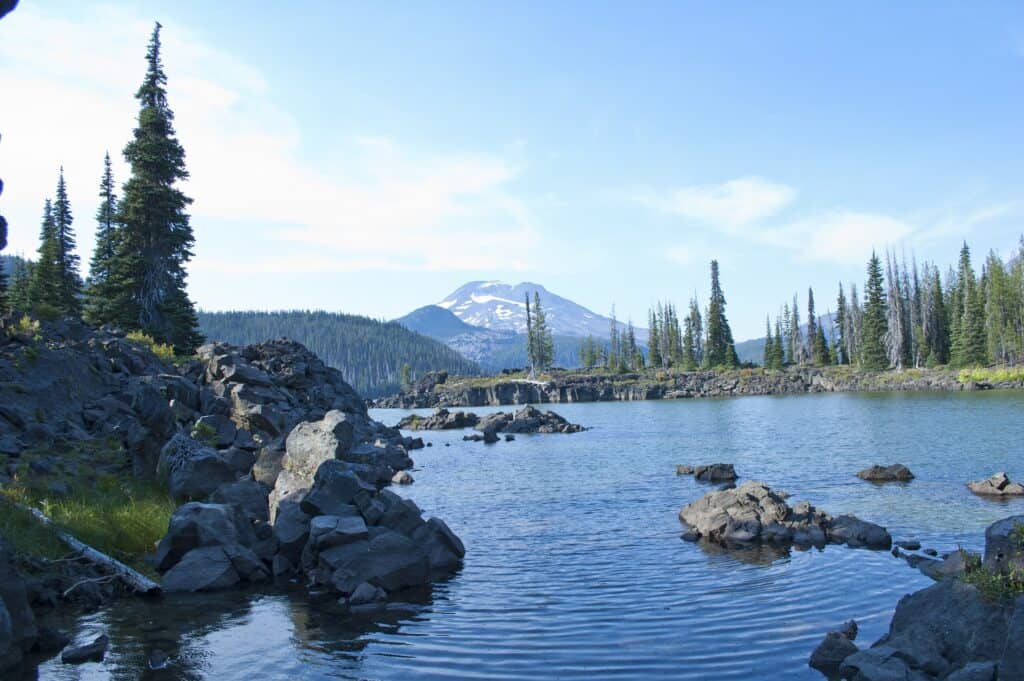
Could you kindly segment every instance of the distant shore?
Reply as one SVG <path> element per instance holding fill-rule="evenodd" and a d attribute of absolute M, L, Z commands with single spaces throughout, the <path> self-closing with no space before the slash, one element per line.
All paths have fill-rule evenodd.
<path fill-rule="evenodd" d="M 396 395 L 375 400 L 373 406 L 387 408 L 473 407 L 524 404 L 646 400 L 842 392 L 961 391 L 1024 388 L 1024 367 L 959 370 L 946 368 L 893 370 L 881 372 L 858 371 L 848 366 L 796 367 L 779 370 L 752 368 L 718 371 L 653 370 L 635 373 L 574 370 L 553 370 L 531 380 L 523 371 L 488 377 L 449 376 L 442 372 L 427 374 L 409 389 Z"/>

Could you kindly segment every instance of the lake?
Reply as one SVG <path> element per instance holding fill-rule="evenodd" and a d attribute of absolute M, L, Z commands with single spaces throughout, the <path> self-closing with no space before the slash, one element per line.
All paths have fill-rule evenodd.
<path fill-rule="evenodd" d="M 416 483 L 397 492 L 415 499 L 426 515 L 440 515 L 467 544 L 465 565 L 457 575 L 374 616 L 351 618 L 308 603 L 301 592 L 286 594 L 254 591 L 124 602 L 73 622 L 81 641 L 106 630 L 113 640 L 106 661 L 74 668 L 51 661 L 38 670 L 42 679 L 542 679 L 822 679 L 806 663 L 824 633 L 852 617 L 862 626 L 858 644 L 867 645 L 884 633 L 898 598 L 932 582 L 892 554 L 835 546 L 799 552 L 765 548 L 731 552 L 681 541 L 677 512 L 713 488 L 673 472 L 676 463 L 734 462 L 741 479 L 759 479 L 836 515 L 847 512 L 886 526 L 897 540 L 915 538 L 940 551 L 982 548 L 984 527 L 1001 517 L 1024 512 L 1024 499 L 1001 503 L 969 494 L 964 483 L 1004 469 L 1015 479 L 1024 478 L 1024 393 L 981 393 L 830 395 L 553 405 L 561 415 L 592 428 L 584 433 L 522 436 L 492 445 L 461 441 L 463 431 L 419 433 L 434 446 L 414 453 Z M 870 463 L 908 464 L 918 478 L 907 485 L 874 486 L 854 476 Z M 171 666 L 158 672 L 146 669 L 150 652 L 157 649 L 171 654 Z M 374 410 L 373 417 L 392 425 L 408 410 Z"/>

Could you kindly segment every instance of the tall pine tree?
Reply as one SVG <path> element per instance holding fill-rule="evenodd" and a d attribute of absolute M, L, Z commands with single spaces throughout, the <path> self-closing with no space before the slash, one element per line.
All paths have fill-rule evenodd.
<path fill-rule="evenodd" d="M 707 339 L 704 351 L 705 352 L 704 365 L 708 367 L 735 367 L 739 363 L 735 350 L 733 338 L 725 313 L 726 300 L 719 281 L 719 268 L 717 260 L 711 260 L 711 290 L 706 323 L 707 333 Z"/>
<path fill-rule="evenodd" d="M 116 311 L 109 306 L 112 296 L 110 274 L 117 252 L 117 201 L 110 157 L 108 152 L 104 158 L 104 168 L 99 191 L 100 203 L 96 216 L 97 227 L 94 252 L 90 264 L 90 269 L 86 292 L 85 319 L 93 324 L 100 325 L 116 320 Z"/>
<path fill-rule="evenodd" d="M 847 352 L 847 346 L 848 342 L 847 335 L 847 303 L 842 284 L 840 281 L 837 302 L 837 311 L 835 320 L 836 326 L 835 351 L 836 364 L 843 365 L 849 364 L 849 358 Z"/>
<path fill-rule="evenodd" d="M 881 262 L 876 253 L 873 252 L 867 268 L 868 277 L 865 288 L 865 300 L 862 324 L 863 325 L 860 363 L 862 368 L 870 370 L 885 370 L 889 365 L 884 339 L 888 329 L 887 320 L 886 299 Z"/>
<path fill-rule="evenodd" d="M 33 265 L 27 293 L 28 308 L 35 313 L 44 316 L 57 316 L 61 314 L 60 303 L 60 289 L 59 252 L 51 199 L 45 199 L 41 224 L 37 262 Z"/>
<path fill-rule="evenodd" d="M 984 300 L 979 284 L 976 279 L 971 263 L 970 249 L 965 241 L 961 249 L 957 277 L 959 293 L 956 299 L 958 306 L 954 311 L 957 316 L 956 332 L 953 338 L 951 354 L 953 363 L 960 367 L 987 364 L 987 350 L 986 346 Z"/>
<path fill-rule="evenodd" d="M 110 304 L 116 315 L 114 321 L 124 328 L 140 330 L 160 342 L 171 343 L 179 353 L 191 352 L 200 341 L 194 305 L 187 295 L 185 263 L 191 258 L 194 239 L 186 210 L 192 201 L 176 185 L 188 177 L 184 152 L 175 135 L 172 111 L 168 105 L 165 88 L 167 80 L 161 61 L 160 23 L 153 30 L 146 57 L 148 66 L 144 80 L 136 94 L 140 109 L 133 138 L 124 149 L 124 155 L 131 168 L 131 176 L 124 185 L 118 213 L 119 233 L 116 251 L 109 273 Z"/>
<path fill-rule="evenodd" d="M 73 217 L 62 168 L 61 166 L 53 208 L 53 219 L 56 244 L 56 265 L 58 274 L 57 291 L 57 299 L 53 302 L 61 314 L 77 316 L 81 313 L 81 297 L 80 257 L 75 253 L 76 241 L 72 225 Z"/>

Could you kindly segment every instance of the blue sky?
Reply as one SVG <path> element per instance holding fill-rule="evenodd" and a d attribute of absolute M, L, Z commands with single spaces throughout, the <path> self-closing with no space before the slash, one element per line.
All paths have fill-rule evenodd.
<path fill-rule="evenodd" d="M 893 247 L 946 265 L 966 238 L 979 257 L 993 247 L 1008 256 L 1024 228 L 1024 7 L 1018 3 L 577 3 L 355 3 L 151 2 L 25 2 L 0 25 L 0 174 L 8 184 L 1 204 L 12 225 L 10 251 L 34 252 L 42 200 L 52 193 L 58 165 L 65 164 L 84 261 L 91 251 L 95 196 L 104 149 L 117 157 L 130 133 L 148 33 L 154 18 L 163 22 L 170 100 L 188 159 L 197 247 L 190 278 L 191 294 L 204 309 L 320 307 L 389 318 L 438 300 L 469 279 L 532 280 L 596 310 L 642 321 L 653 301 L 706 295 L 708 259 L 718 257 L 736 338 L 760 334 L 765 314 L 813 284 L 820 310 L 833 303 L 838 280 L 860 282 L 871 248 Z"/>

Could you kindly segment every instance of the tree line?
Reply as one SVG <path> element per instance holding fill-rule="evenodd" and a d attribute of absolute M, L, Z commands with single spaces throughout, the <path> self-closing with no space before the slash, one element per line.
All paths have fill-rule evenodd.
<path fill-rule="evenodd" d="M 710 262 L 710 298 L 703 314 L 696 296 L 691 298 L 686 316 L 681 322 L 675 304 L 659 302 L 650 309 L 648 317 L 648 336 L 646 357 L 631 320 L 621 329 L 613 308 L 611 314 L 610 340 L 607 345 L 589 335 L 580 348 L 580 365 L 586 369 L 603 368 L 615 372 L 640 371 L 646 368 L 663 369 L 676 368 L 684 370 L 731 368 L 739 365 L 734 339 L 725 311 L 726 301 L 720 281 L 719 265 L 716 259 Z"/>
<path fill-rule="evenodd" d="M 123 153 L 131 171 L 118 197 L 109 155 L 105 155 L 99 189 L 101 202 L 96 215 L 96 242 L 87 280 L 82 278 L 66 181 L 61 166 L 53 198 L 44 200 L 37 260 L 33 262 L 18 259 L 9 284 L 0 276 L 0 311 L 14 309 L 45 318 L 65 316 L 78 317 L 93 325 L 113 324 L 127 331 L 141 331 L 158 342 L 172 345 L 178 353 L 190 353 L 202 340 L 193 303 L 187 295 L 185 263 L 191 259 L 194 238 L 187 210 L 192 201 L 176 185 L 187 178 L 184 150 L 175 136 L 173 112 L 167 103 L 166 78 L 161 59 L 160 24 L 156 23 L 147 49 L 145 77 L 135 96 L 139 103 L 137 123 Z M 0 232 L 0 251 L 6 244 L 6 224 Z"/>
<path fill-rule="evenodd" d="M 797 298 L 783 306 L 773 324 L 768 317 L 763 366 L 777 369 L 789 365 L 851 365 L 870 370 L 947 366 L 964 367 L 998 364 L 1014 365 L 1024 359 L 1024 236 L 1015 256 L 1005 263 L 994 250 L 987 254 L 979 277 L 975 272 L 968 243 L 962 243 L 956 267 L 949 267 L 943 276 L 937 264 L 925 262 L 920 267 L 913 257 L 910 264 L 887 250 L 884 263 L 874 251 L 868 262 L 862 300 L 855 283 L 837 288 L 836 311 L 820 320 L 815 313 L 813 289 L 808 289 L 806 334 L 800 324 Z M 826 337 L 824 323 L 832 327 Z"/>
<path fill-rule="evenodd" d="M 255 343 L 269 339 L 288 337 L 301 343 L 318 356 L 328 365 L 339 369 L 347 382 L 361 394 L 370 397 L 393 393 L 430 371 L 442 370 L 461 375 L 477 375 L 482 372 L 478 366 L 442 343 L 412 331 L 396 322 L 384 322 L 361 316 L 321 311 L 248 311 L 211 312 L 199 311 L 198 316 L 201 331 L 208 337 L 239 345 Z"/>

